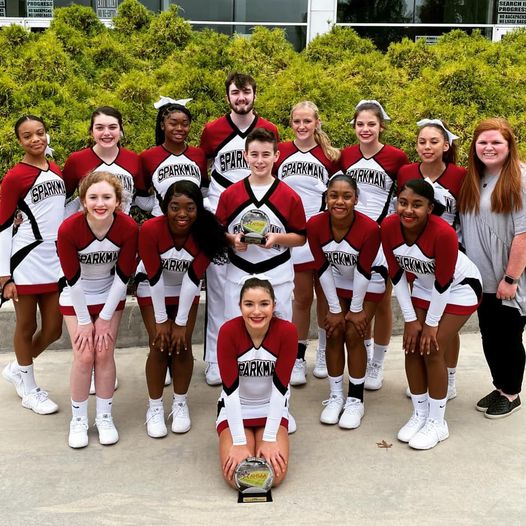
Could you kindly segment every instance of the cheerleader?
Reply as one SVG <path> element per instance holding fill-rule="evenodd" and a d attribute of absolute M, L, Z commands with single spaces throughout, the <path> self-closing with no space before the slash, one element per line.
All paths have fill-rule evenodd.
<path fill-rule="evenodd" d="M 308 100 L 297 104 L 293 107 L 290 116 L 290 125 L 295 135 L 294 141 L 279 143 L 278 148 L 280 155 L 274 166 L 274 174 L 295 190 L 302 199 L 307 219 L 324 209 L 324 196 L 329 178 L 338 171 L 339 150 L 331 146 L 329 138 L 322 130 L 317 106 Z M 291 378 L 291 385 L 301 385 L 306 383 L 307 368 L 305 358 L 310 322 L 310 311 L 313 298 L 313 289 L 316 288 L 318 322 L 319 344 L 316 355 L 316 363 L 313 373 L 316 377 L 325 378 L 327 374 L 325 355 L 325 347 L 326 337 L 323 325 L 326 312 L 326 302 L 313 270 L 313 259 L 308 244 L 292 249 L 295 276 L 294 283 L 293 321 L 299 332 L 298 354 Z"/>
<path fill-rule="evenodd" d="M 330 389 L 329 399 L 323 402 L 325 406 L 319 421 L 326 424 L 338 424 L 343 429 L 359 428 L 364 412 L 363 397 L 367 358 L 364 339 L 367 326 L 374 315 L 378 303 L 383 297 L 387 275 L 386 262 L 380 249 L 380 230 L 378 224 L 355 209 L 358 198 L 357 182 L 345 175 L 336 175 L 330 180 L 326 197 L 327 211 L 312 217 L 307 224 L 308 241 L 313 255 L 318 276 L 329 305 L 329 313 L 326 318 L 327 340 L 327 364 Z M 344 345 L 346 346 L 349 377 L 348 395 L 345 402 L 343 394 L 343 378 L 345 363 Z"/>
<path fill-rule="evenodd" d="M 107 172 L 94 172 L 82 179 L 79 190 L 79 199 L 84 211 L 74 214 L 61 225 L 58 235 L 57 249 L 67 285 L 60 295 L 60 306 L 71 340 L 73 351 L 73 360 L 70 380 L 72 415 L 68 443 L 71 448 L 85 447 L 88 443 L 88 401 L 91 371 L 95 369 L 96 405 L 96 415 L 95 424 L 98 430 L 100 443 L 104 445 L 115 444 L 119 437 L 112 418 L 112 402 L 115 380 L 114 347 L 124 307 L 128 280 L 135 270 L 136 262 L 138 227 L 133 219 L 118 210 L 122 199 L 122 186 L 114 174 Z"/>
<path fill-rule="evenodd" d="M 122 115 L 117 109 L 107 106 L 103 106 L 98 108 L 92 113 L 89 130 L 94 146 L 71 153 L 64 166 L 64 178 L 68 200 L 67 209 L 68 216 L 79 210 L 79 200 L 72 200 L 74 194 L 83 178 L 91 172 L 102 171 L 114 174 L 122 184 L 122 198 L 121 209 L 124 213 L 129 214 L 132 203 L 137 194 L 136 204 L 147 211 L 151 210 L 152 205 L 148 203 L 142 181 L 140 160 L 137 154 L 120 146 L 120 142 L 124 134 Z"/>
<path fill-rule="evenodd" d="M 137 275 L 143 274 L 149 280 L 140 282 L 137 289 L 137 296 L 144 322 L 149 336 L 150 350 L 146 363 L 146 377 L 149 395 L 149 405 L 146 417 L 147 434 L 156 439 L 167 435 L 162 396 L 165 373 L 169 363 L 168 356 L 172 355 L 171 363 L 174 392 L 172 406 L 172 432 L 184 433 L 190 430 L 191 423 L 187 399 L 187 394 L 193 370 L 193 360 L 191 340 L 198 307 L 201 280 L 211 260 L 218 261 L 225 258 L 227 244 L 224 231 L 213 214 L 204 209 L 202 196 L 198 186 L 191 182 L 182 180 L 172 184 L 166 192 L 161 205 L 162 215 L 147 221 L 142 225 L 139 237 L 139 254 L 142 260 Z"/>
<path fill-rule="evenodd" d="M 148 192 L 152 188 L 155 195 L 155 204 L 151 215 L 158 216 L 162 215 L 161 204 L 168 188 L 177 181 L 189 181 L 200 187 L 207 185 L 207 171 L 206 160 L 202 149 L 191 146 L 186 143 L 190 131 L 192 116 L 186 105 L 191 99 L 185 99 L 176 101 L 163 96 L 159 101 L 153 105 L 158 109 L 156 121 L 155 136 L 156 146 L 145 151 L 140 154 L 144 179 L 144 186 Z"/>
<path fill-rule="evenodd" d="M 480 273 L 476 267 L 458 248 L 458 240 L 454 230 L 444 221 L 432 214 L 434 208 L 441 205 L 434 201 L 434 193 L 432 185 L 421 179 L 409 181 L 401 187 L 397 202 L 396 213 L 383 220 L 381 231 L 382 242 L 395 292 L 405 320 L 403 347 L 405 351 L 405 364 L 414 410 L 410 420 L 399 430 L 398 439 L 416 449 L 430 449 L 449 437 L 448 425 L 444 418 L 447 399 L 448 376 L 445 358 L 449 347 L 455 344 L 458 332 L 476 309 L 480 300 L 482 289 Z M 408 285 L 407 272 L 415 276 L 411 292 Z"/>
<path fill-rule="evenodd" d="M 289 456 L 287 395 L 290 378 L 296 355 L 297 331 L 292 323 L 274 316 L 276 302 L 272 286 L 268 281 L 253 277 L 246 280 L 241 289 L 239 304 L 242 315 L 227 322 L 221 327 L 218 337 L 218 362 L 223 383 L 223 390 L 219 399 L 216 426 L 219 439 L 220 462 L 223 476 L 230 485 L 235 487 L 233 476 L 237 465 L 248 457 L 261 457 L 271 464 L 275 475 L 273 485 L 278 486 L 286 476 Z"/>
<path fill-rule="evenodd" d="M 458 137 L 448 130 L 440 119 L 423 119 L 416 124 L 419 128 L 416 150 L 420 158 L 421 162 L 403 166 L 398 173 L 398 184 L 400 188 L 411 179 L 423 179 L 430 183 L 434 190 L 435 200 L 441 204 L 441 217 L 457 230 L 457 234 L 460 238 L 459 222 L 456 203 L 466 172 L 464 168 L 456 165 L 456 150 L 454 142 Z M 460 338 L 456 337 L 456 344 L 449 347 L 446 357 L 448 372 L 448 400 L 454 399 L 457 395 L 456 386 L 456 369 L 460 347 Z M 410 396 L 409 388 L 406 395 Z"/>
<path fill-rule="evenodd" d="M 14 346 L 16 361 L 8 364 L 2 371 L 2 376 L 13 384 L 25 407 L 39 414 L 51 414 L 58 410 L 57 404 L 50 399 L 47 392 L 38 387 L 34 375 L 33 362 L 47 347 L 61 337 L 62 319 L 58 306 L 58 283 L 61 272 L 55 246 L 59 226 L 63 220 L 66 190 L 59 167 L 45 158 L 49 141 L 43 119 L 28 114 L 15 123 L 15 135 L 24 152 L 23 160 L 6 173 L 0 187 L 0 286 L 3 300 L 13 299 L 16 315 Z M 18 209 L 22 213 L 22 223 L 16 228 L 12 227 Z M 37 330 L 37 307 L 40 312 L 41 328 Z"/>
<path fill-rule="evenodd" d="M 385 127 L 385 122 L 391 120 L 377 100 L 361 100 L 356 107 L 353 122 L 359 144 L 342 149 L 341 166 L 344 173 L 356 179 L 360 198 L 355 208 L 380 224 L 389 212 L 394 195 L 398 172 L 401 167 L 409 162 L 405 153 L 397 148 L 380 142 L 380 136 Z M 391 285 L 387 282 L 386 294 L 378 305 L 374 327 L 374 343 L 370 336 L 369 330 L 365 342 L 368 353 L 368 361 L 365 388 L 372 390 L 381 389 L 383 382 L 383 364 L 392 332 Z"/>

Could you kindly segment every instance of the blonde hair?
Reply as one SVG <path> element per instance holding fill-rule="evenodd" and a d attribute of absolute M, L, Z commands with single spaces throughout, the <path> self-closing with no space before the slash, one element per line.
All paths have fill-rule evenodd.
<path fill-rule="evenodd" d="M 92 185 L 102 182 L 106 182 L 112 186 L 114 190 L 118 204 L 117 209 L 120 209 L 120 205 L 122 202 L 123 187 L 120 181 L 116 175 L 110 172 L 104 171 L 92 171 L 81 180 L 79 187 L 79 197 L 82 204 L 85 201 L 88 190 Z"/>
<path fill-rule="evenodd" d="M 328 136 L 321 128 L 321 124 L 319 124 L 314 131 L 314 137 L 315 141 L 321 148 L 326 157 L 331 161 L 334 162 L 339 160 L 341 154 L 340 150 L 332 146 Z M 290 124 L 292 125 L 293 115 L 296 110 L 307 108 L 312 111 L 316 120 L 320 121 L 319 111 L 317 106 L 312 101 L 303 101 L 294 105 L 290 113 Z"/>
<path fill-rule="evenodd" d="M 499 131 L 507 143 L 509 150 L 508 156 L 502 167 L 496 184 L 491 196 L 491 211 L 495 213 L 509 213 L 523 209 L 522 200 L 521 161 L 513 131 L 508 121 L 502 118 L 490 118 L 481 121 L 475 130 L 469 152 L 467 173 L 460 192 L 458 202 L 458 208 L 460 212 L 471 212 L 478 213 L 480 205 L 480 183 L 486 169 L 484 164 L 478 157 L 476 153 L 476 143 L 481 133 L 489 131 Z"/>

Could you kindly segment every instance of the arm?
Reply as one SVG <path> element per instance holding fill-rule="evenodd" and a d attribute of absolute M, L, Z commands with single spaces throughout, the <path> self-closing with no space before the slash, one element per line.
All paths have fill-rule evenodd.
<path fill-rule="evenodd" d="M 505 274 L 516 279 L 520 278 L 523 273 L 526 266 L 526 232 L 515 235 L 513 239 L 510 251 L 508 262 L 506 269 Z M 497 299 L 514 298 L 516 293 L 518 284 L 509 284 L 505 282 L 503 277 L 499 283 L 497 291 Z"/>

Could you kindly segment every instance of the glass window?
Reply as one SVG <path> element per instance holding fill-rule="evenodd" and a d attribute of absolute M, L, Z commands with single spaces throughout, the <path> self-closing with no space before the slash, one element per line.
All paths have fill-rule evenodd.
<path fill-rule="evenodd" d="M 229 21 L 233 20 L 234 12 L 234 0 L 216 0 L 212 1 L 208 0 L 175 0 L 175 3 L 181 8 L 180 13 L 186 20 L 213 21 Z"/>

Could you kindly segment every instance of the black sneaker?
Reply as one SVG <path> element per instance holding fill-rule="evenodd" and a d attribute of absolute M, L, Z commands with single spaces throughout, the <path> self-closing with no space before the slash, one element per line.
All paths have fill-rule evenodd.
<path fill-rule="evenodd" d="M 499 398 L 492 402 L 485 414 L 486 418 L 495 419 L 502 418 L 510 415 L 521 408 L 521 403 L 519 395 L 515 400 L 510 402 L 508 398 L 500 394 Z"/>
<path fill-rule="evenodd" d="M 477 411 L 484 412 L 486 412 L 490 405 L 501 396 L 500 392 L 497 390 L 492 391 L 492 392 L 485 396 L 477 402 L 476 407 Z"/>

